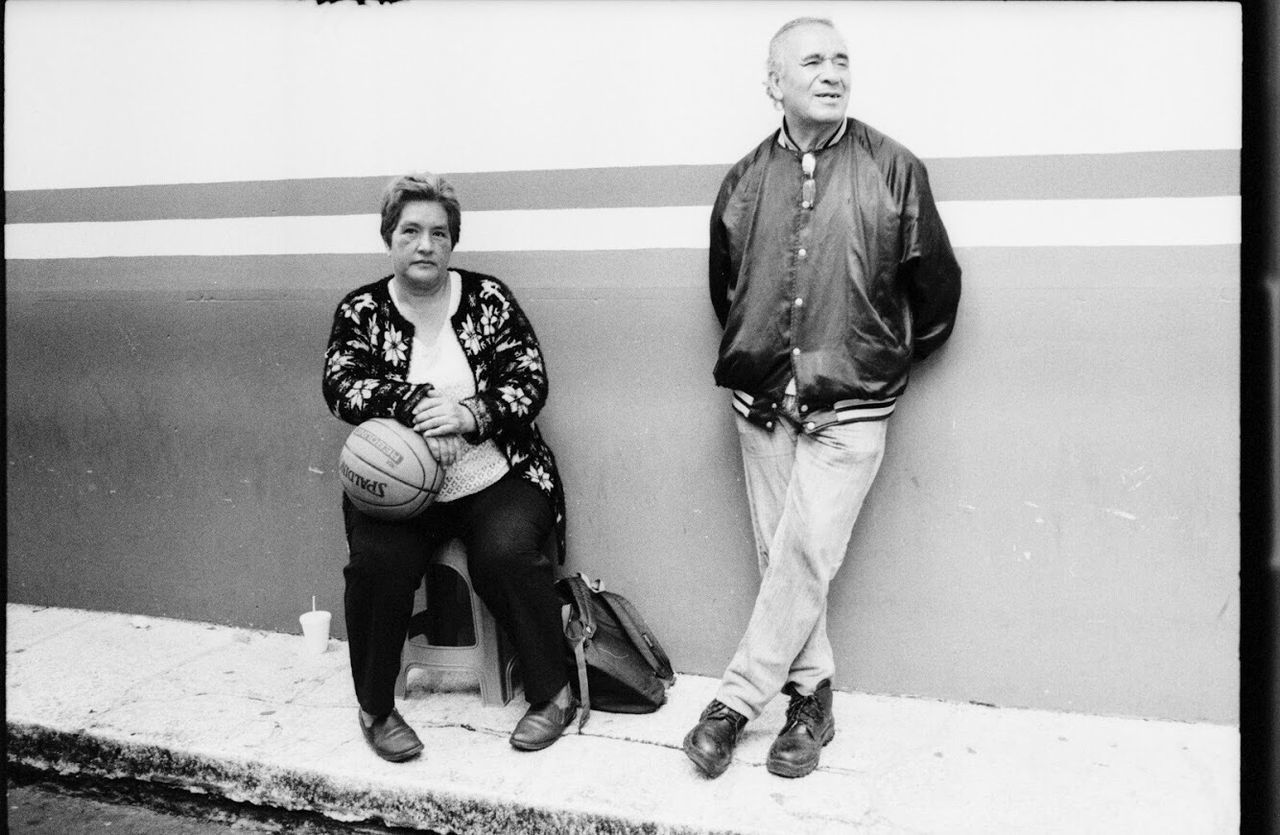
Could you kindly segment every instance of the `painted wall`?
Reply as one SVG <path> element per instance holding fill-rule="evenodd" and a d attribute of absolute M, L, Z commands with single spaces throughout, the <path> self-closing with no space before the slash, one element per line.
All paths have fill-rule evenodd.
<path fill-rule="evenodd" d="M 570 570 L 587 570 L 637 601 L 683 671 L 718 675 L 747 620 L 757 581 L 728 399 L 709 377 L 719 334 L 704 289 L 708 209 L 724 171 L 778 123 L 759 86 L 768 36 L 797 13 L 831 15 L 851 43 L 855 114 L 923 156 L 966 277 L 958 327 L 948 347 L 917 369 L 890 427 L 889 450 L 832 593 L 830 623 L 842 688 L 1064 710 L 1235 722 L 1238 624 L 1239 13 L 1231 4 L 635 3 L 401 3 L 390 6 L 17 0 L 6 5 L 6 232 L 9 600 L 190 618 L 291 632 L 313 593 L 340 618 L 343 543 L 333 462 L 349 428 L 327 414 L 319 392 L 320 362 L 334 305 L 346 290 L 389 271 L 376 230 L 379 189 L 391 175 L 424 167 L 450 174 L 464 202 L 463 233 L 455 264 L 503 276 L 531 315 L 548 358 L 553 391 L 540 423 L 560 458 L 570 496 Z"/>

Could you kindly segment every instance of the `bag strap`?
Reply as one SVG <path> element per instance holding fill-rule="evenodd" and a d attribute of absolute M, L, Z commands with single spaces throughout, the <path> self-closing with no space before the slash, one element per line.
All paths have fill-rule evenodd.
<path fill-rule="evenodd" d="M 577 619 L 583 624 L 584 640 L 590 640 L 597 628 L 590 602 L 590 595 L 593 590 L 583 574 L 579 574 L 564 578 L 563 582 L 567 585 L 574 602 L 574 607 L 577 611 Z"/>
<path fill-rule="evenodd" d="M 581 575 L 564 578 L 561 582 L 570 592 L 573 602 L 572 606 L 566 606 L 562 611 L 566 637 L 573 649 L 578 675 L 582 711 L 579 718 L 578 727 L 580 733 L 590 714 L 590 697 L 585 656 L 585 645 L 594 635 L 596 626 L 589 600 L 590 591 L 588 586 L 583 580 Z"/>
<path fill-rule="evenodd" d="M 657 676 L 669 686 L 674 684 L 675 676 L 668 656 L 633 604 L 625 598 L 618 594 L 601 590 L 598 594 L 610 607 L 631 641 Z"/>

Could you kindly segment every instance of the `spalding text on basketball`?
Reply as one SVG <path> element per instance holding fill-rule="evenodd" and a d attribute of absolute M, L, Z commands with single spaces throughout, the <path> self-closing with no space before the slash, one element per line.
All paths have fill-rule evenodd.
<path fill-rule="evenodd" d="M 379 497 L 385 497 L 385 493 L 386 483 L 368 479 L 354 472 L 347 466 L 345 462 L 340 462 L 340 469 L 342 476 L 354 485 L 367 492 Z"/>
<path fill-rule="evenodd" d="M 373 433 L 362 427 L 357 427 L 353 433 L 373 446 L 385 455 L 393 465 L 399 465 L 403 460 L 403 455 L 396 451 L 382 439 Z"/>

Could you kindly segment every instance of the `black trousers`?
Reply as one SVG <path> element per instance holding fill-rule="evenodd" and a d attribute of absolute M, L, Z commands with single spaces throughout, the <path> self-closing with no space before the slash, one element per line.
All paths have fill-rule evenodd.
<path fill-rule="evenodd" d="M 345 612 L 352 672 L 358 703 L 368 713 L 379 717 L 393 710 L 395 685 L 418 584 L 422 583 L 431 549 L 448 538 L 460 537 L 466 548 L 473 587 L 512 640 L 520 665 L 526 698 L 533 704 L 551 699 L 567 682 L 559 599 L 554 588 L 554 566 L 541 547 L 554 528 L 553 510 L 544 495 L 531 483 L 510 472 L 495 484 L 470 496 L 430 506 L 422 515 L 407 521 L 380 521 L 357 510 L 344 496 L 343 507 L 350 559 L 345 569 Z"/>

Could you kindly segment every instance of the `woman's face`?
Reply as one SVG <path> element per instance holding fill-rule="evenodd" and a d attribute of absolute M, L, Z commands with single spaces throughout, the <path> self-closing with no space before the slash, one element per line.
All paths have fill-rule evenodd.
<path fill-rule="evenodd" d="M 452 248 L 447 214 L 442 204 L 431 201 L 410 201 L 403 206 L 399 219 L 391 234 L 390 254 L 395 275 L 404 282 L 425 289 L 435 289 L 446 279 Z"/>

